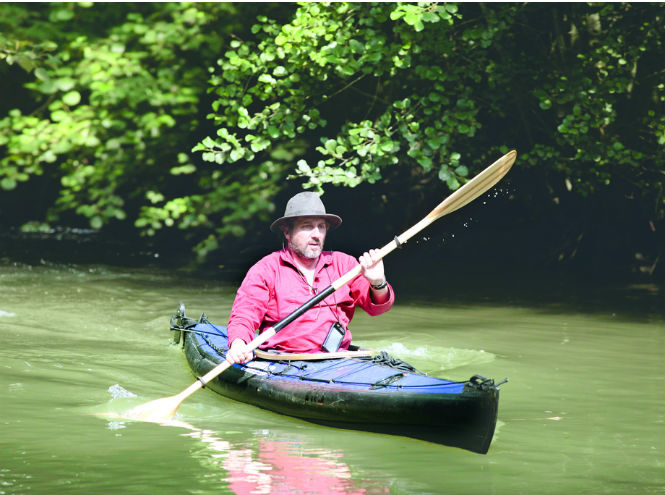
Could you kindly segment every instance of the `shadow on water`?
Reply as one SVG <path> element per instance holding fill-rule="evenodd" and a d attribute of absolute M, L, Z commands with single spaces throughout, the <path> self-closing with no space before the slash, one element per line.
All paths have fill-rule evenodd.
<path fill-rule="evenodd" d="M 402 249 L 395 250 L 385 260 L 387 274 L 398 295 L 400 303 L 450 306 L 489 305 L 528 307 L 552 313 L 575 312 L 605 315 L 609 318 L 647 321 L 665 319 L 665 282 L 659 274 L 627 273 L 624 268 L 620 269 L 564 265 L 534 265 L 534 258 L 523 258 L 509 246 L 487 242 L 479 244 L 473 238 L 438 244 L 426 236 L 411 241 Z M 223 259 L 223 264 L 214 262 L 205 266 L 194 263 L 192 253 L 185 250 L 151 246 L 141 239 L 111 239 L 89 230 L 57 230 L 48 233 L 24 234 L 13 232 L 0 234 L 0 260 L 5 263 L 16 262 L 37 265 L 50 263 L 77 264 L 97 264 L 146 270 L 166 271 L 190 281 L 222 281 L 238 287 L 247 269 L 261 257 L 279 246 L 263 239 L 261 245 L 248 246 Z M 358 249 L 332 241 L 330 249 L 341 249 L 358 256 Z"/>
<path fill-rule="evenodd" d="M 604 281 L 593 279 L 581 279 L 574 274 L 545 272 L 539 273 L 475 273 L 470 270 L 458 270 L 445 273 L 430 287 L 423 285 L 423 274 L 397 273 L 391 278 L 391 282 L 400 296 L 400 302 L 405 303 L 446 306 L 493 305 L 511 307 L 527 307 L 547 313 L 592 313 L 614 319 L 629 319 L 633 321 L 650 321 L 665 318 L 665 305 L 663 301 L 663 286 L 650 281 Z"/>

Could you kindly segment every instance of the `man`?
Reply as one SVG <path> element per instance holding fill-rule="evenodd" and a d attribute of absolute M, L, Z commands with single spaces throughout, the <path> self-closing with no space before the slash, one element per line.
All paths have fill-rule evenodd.
<path fill-rule="evenodd" d="M 352 336 L 348 328 L 357 304 L 370 315 L 378 315 L 390 310 L 394 301 L 394 291 L 385 278 L 383 261 L 377 257 L 378 249 L 365 252 L 358 260 L 340 251 L 322 251 L 328 231 L 338 227 L 343 222 L 339 216 L 327 213 L 319 196 L 312 192 L 301 192 L 292 197 L 287 203 L 284 216 L 274 221 L 270 227 L 273 232 L 282 232 L 287 245 L 282 250 L 271 253 L 250 268 L 237 293 L 228 323 L 229 349 L 226 358 L 231 363 L 245 362 L 252 359 L 252 352 L 246 345 L 254 339 L 256 330 L 262 331 L 278 322 L 360 263 L 362 269 L 361 274 L 307 311 L 263 344 L 261 348 L 293 353 L 331 352 L 348 349 Z"/>

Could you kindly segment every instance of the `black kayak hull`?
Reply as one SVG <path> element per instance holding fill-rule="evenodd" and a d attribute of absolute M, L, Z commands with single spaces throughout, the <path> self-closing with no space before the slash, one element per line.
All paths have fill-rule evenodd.
<path fill-rule="evenodd" d="M 341 428 L 405 436 L 456 447 L 484 454 L 488 451 L 494 434 L 498 411 L 499 390 L 492 380 L 472 378 L 469 382 L 452 382 L 426 376 L 427 383 L 412 387 L 389 384 L 384 386 L 381 381 L 372 385 L 308 378 L 302 370 L 307 370 L 310 376 L 319 369 L 353 370 L 357 368 L 373 371 L 376 365 L 352 358 L 325 361 L 276 363 L 256 360 L 244 365 L 234 365 L 205 386 L 225 397 L 319 424 Z M 182 331 L 184 352 L 190 367 L 195 375 L 202 376 L 224 360 L 224 338 L 205 334 L 212 327 L 216 332 L 223 328 L 201 321 L 196 325 L 172 329 Z M 390 380 L 408 381 L 409 373 L 390 369 Z M 460 393 L 439 393 L 456 386 Z"/>

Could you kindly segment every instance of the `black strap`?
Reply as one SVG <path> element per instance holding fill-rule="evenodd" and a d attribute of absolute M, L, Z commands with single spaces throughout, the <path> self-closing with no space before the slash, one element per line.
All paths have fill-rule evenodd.
<path fill-rule="evenodd" d="M 396 382 L 407 376 L 407 373 L 401 372 L 403 373 L 398 373 L 387 377 L 376 382 L 370 386 L 370 390 L 374 390 L 390 386 Z"/>
<path fill-rule="evenodd" d="M 408 363 L 398 358 L 392 356 L 385 351 L 380 351 L 379 353 L 369 357 L 359 357 L 356 359 L 366 360 L 372 363 L 389 367 L 398 371 L 414 373 L 422 375 L 426 375 L 426 374 L 418 370 Z"/>

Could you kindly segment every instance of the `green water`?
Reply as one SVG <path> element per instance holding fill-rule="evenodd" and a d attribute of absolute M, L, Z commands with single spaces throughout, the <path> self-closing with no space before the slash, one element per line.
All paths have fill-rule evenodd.
<path fill-rule="evenodd" d="M 222 398 L 206 390 L 197 392 L 178 409 L 179 427 L 99 418 L 95 413 L 120 412 L 146 401 L 178 393 L 194 381 L 179 348 L 170 345 L 168 321 L 182 299 L 193 317 L 205 311 L 213 321 L 224 323 L 235 292 L 231 284 L 157 271 L 74 265 L 31 265 L 0 263 L 0 494 L 340 494 L 644 494 L 665 492 L 665 383 L 665 327 L 661 313 L 646 314 L 638 309 L 643 298 L 662 301 L 662 293 L 654 285 L 619 289 L 603 304 L 586 288 L 573 298 L 540 293 L 538 298 L 490 298 L 402 297 L 390 313 L 374 319 L 358 314 L 352 327 L 357 343 L 389 351 L 429 373 L 462 380 L 476 373 L 511 381 L 502 386 L 497 433 L 487 456 L 417 440 L 316 426 Z"/>

